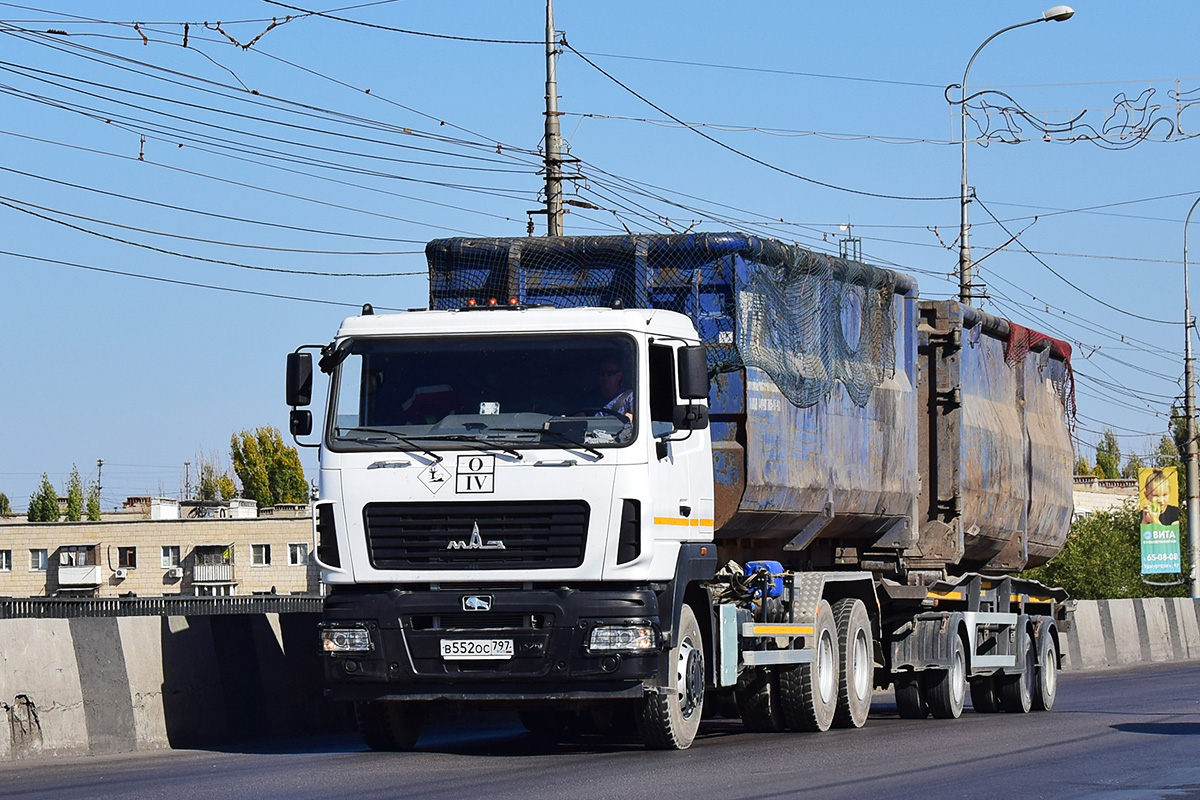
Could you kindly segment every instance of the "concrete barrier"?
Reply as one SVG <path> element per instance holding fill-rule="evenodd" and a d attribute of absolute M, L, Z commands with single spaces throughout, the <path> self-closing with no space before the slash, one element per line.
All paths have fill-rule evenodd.
<path fill-rule="evenodd" d="M 1146 598 L 1078 601 L 1071 630 L 1066 632 L 1066 639 L 1063 645 L 1065 670 L 1083 670 L 1116 667 L 1145 662 L 1163 662 L 1200 659 L 1200 600 L 1185 598 Z"/>
<path fill-rule="evenodd" d="M 316 629 L 320 614 L 306 612 L 21 619 L 0 619 L 0 706 L 9 724 L 0 724 L 0 760 L 42 755 L 106 754 L 158 748 L 206 746 L 246 739 L 293 736 L 349 730 L 353 727 L 348 708 L 325 700 Z M 1123 666 L 1140 662 L 1200 659 L 1200 600 L 1154 599 L 1078 601 L 1073 625 L 1062 642 L 1065 669 L 1082 670 Z"/>
<path fill-rule="evenodd" d="M 322 694 L 322 671 L 316 636 L 317 613 L 259 614 L 0 620 L 0 707 L 10 724 L 0 724 L 0 759 L 42 755 L 105 754 L 168 747 L 201 746 L 247 739 L 304 735 L 351 729 L 348 709 L 325 700 Z"/>

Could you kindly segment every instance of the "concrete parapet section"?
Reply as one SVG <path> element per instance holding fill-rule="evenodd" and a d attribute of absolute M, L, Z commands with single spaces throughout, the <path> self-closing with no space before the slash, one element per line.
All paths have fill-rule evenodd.
<path fill-rule="evenodd" d="M 101 609 L 107 616 L 0 619 L 0 708 L 9 724 L 0 723 L 0 759 L 63 754 L 103 754 L 169 747 L 195 747 L 255 738 L 290 737 L 352 729 L 348 708 L 325 700 L 316 626 L 321 616 L 313 611 L 244 613 L 233 602 L 211 604 L 213 613 L 185 613 L 196 609 L 174 600 L 181 614 L 126 616 L 132 608 Z M 1200 601 L 1180 598 L 1078 601 L 1073 625 L 1061 641 L 1066 669 L 1081 670 L 1114 667 L 1150 661 L 1200 660 Z M 42 601 L 47 610 L 55 601 Z"/>
<path fill-rule="evenodd" d="M 312 613 L 248 614 L 0 620 L 0 705 L 10 724 L 0 724 L 0 759 L 63 754 L 103 754 L 169 747 L 202 746 L 246 739 L 305 735 L 350 729 L 347 709 L 324 700 L 316 627 L 320 615 Z"/>
<path fill-rule="evenodd" d="M 1065 669 L 1080 670 L 1117 667 L 1146 662 L 1163 662 L 1200 659 L 1200 600 L 1188 598 L 1146 598 L 1078 601 L 1074 616 L 1074 624 L 1063 644 Z"/>

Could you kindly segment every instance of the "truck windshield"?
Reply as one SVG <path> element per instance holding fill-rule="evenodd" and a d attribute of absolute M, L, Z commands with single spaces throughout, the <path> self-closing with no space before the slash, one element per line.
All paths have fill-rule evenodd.
<path fill-rule="evenodd" d="M 631 337 L 616 334 L 546 335 L 497 335 L 486 337 L 434 337 L 376 338 L 352 340 L 335 376 L 328 438 L 330 446 L 337 450 L 390 449 L 430 452 L 439 449 L 576 448 L 596 453 L 598 448 L 628 445 L 635 437 L 638 398 L 636 348 Z"/>

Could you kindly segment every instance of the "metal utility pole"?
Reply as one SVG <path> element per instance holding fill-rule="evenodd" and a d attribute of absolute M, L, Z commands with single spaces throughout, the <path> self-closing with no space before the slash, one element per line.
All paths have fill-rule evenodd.
<path fill-rule="evenodd" d="M 562 172 L 562 147 L 557 99 L 556 58 L 559 52 L 553 14 L 553 0 L 547 0 L 546 13 L 546 75 L 545 152 L 547 236 L 563 236 Z"/>
<path fill-rule="evenodd" d="M 99 498 L 102 488 L 102 468 L 104 463 L 103 459 L 98 459 L 97 462 L 97 495 Z"/>
<path fill-rule="evenodd" d="M 1191 314 L 1188 260 L 1188 228 L 1192 214 L 1200 203 L 1200 196 L 1193 203 L 1185 219 L 1183 256 L 1184 278 L 1185 342 L 1185 407 L 1187 438 L 1186 469 L 1187 497 L 1187 520 L 1190 567 L 1190 594 L 1192 598 L 1200 598 L 1200 487 L 1198 483 L 1198 465 L 1200 449 L 1197 442 L 1196 407 L 1194 365 L 1192 340 L 1195 322 Z"/>
<path fill-rule="evenodd" d="M 186 500 L 190 499 L 190 462 L 184 461 L 185 471 L 185 477 L 184 496 L 181 500 Z"/>

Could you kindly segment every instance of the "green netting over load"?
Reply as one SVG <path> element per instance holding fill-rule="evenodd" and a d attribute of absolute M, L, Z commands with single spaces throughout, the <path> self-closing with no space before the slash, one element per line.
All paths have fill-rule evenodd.
<path fill-rule="evenodd" d="M 694 234 L 540 238 L 446 239 L 432 241 L 425 248 L 430 268 L 430 308 L 462 308 L 469 301 L 552 305 L 561 307 L 614 306 L 669 309 L 689 315 L 709 348 L 710 368 L 717 373 L 752 365 L 765 371 L 793 405 L 810 407 L 840 382 L 857 405 L 866 405 L 872 389 L 892 373 L 895 363 L 893 294 L 916 289 L 911 277 L 740 233 L 698 233 Z"/>

